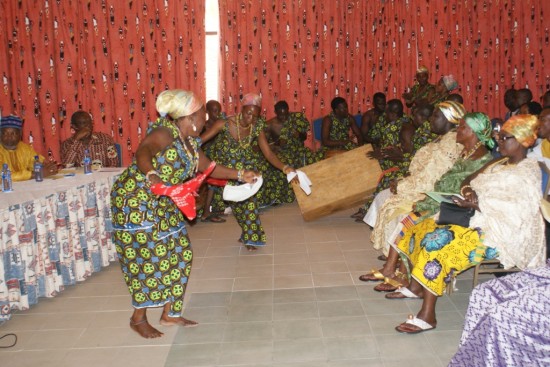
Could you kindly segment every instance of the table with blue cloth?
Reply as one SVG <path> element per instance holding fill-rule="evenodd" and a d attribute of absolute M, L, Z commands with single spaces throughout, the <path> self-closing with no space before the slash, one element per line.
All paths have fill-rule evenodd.
<path fill-rule="evenodd" d="M 13 183 L 13 192 L 0 192 L 0 322 L 8 320 L 13 310 L 25 310 L 39 302 L 39 297 L 54 297 L 67 286 L 86 280 L 89 276 L 107 266 L 116 259 L 116 252 L 111 240 L 112 226 L 110 216 L 110 191 L 113 181 L 123 169 L 104 168 L 87 175 L 78 170 L 64 171 L 41 182 L 32 180 Z"/>

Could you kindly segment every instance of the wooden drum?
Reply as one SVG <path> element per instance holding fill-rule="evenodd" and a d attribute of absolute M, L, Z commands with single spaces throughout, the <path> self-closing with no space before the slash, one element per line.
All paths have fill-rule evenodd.
<path fill-rule="evenodd" d="M 314 164 L 299 169 L 306 173 L 312 183 L 312 193 L 307 197 L 296 182 L 292 184 L 304 221 L 311 221 L 338 211 L 358 206 L 364 204 L 366 200 L 374 191 L 378 183 L 382 171 L 377 160 L 366 157 L 366 153 L 372 151 L 371 145 L 364 145 L 353 150 L 336 155 Z"/>

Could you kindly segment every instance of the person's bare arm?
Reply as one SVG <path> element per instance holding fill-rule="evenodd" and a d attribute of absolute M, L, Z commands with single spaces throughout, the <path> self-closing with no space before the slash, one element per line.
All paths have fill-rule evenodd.
<path fill-rule="evenodd" d="M 363 145 L 363 141 L 364 141 L 361 131 L 355 122 L 355 121 L 354 117 L 350 115 L 349 117 L 351 120 L 351 129 L 354 134 L 357 138 L 358 145 Z"/>
<path fill-rule="evenodd" d="M 276 168 L 282 171 L 286 174 L 287 173 L 295 170 L 291 167 L 287 166 L 279 160 L 279 158 L 274 154 L 269 145 L 265 136 L 264 130 L 259 133 L 259 146 L 263 154 L 270 164 L 271 164 Z"/>
<path fill-rule="evenodd" d="M 229 168 L 221 165 L 216 165 L 210 176 L 214 178 L 228 179 L 233 180 L 238 180 L 238 170 Z M 199 150 L 199 164 L 198 168 L 201 172 L 207 169 L 211 162 L 201 150 Z M 260 176 L 259 173 L 249 170 L 244 170 L 242 179 L 244 182 L 251 183 L 255 182 L 258 176 Z"/>
<path fill-rule="evenodd" d="M 220 120 L 215 121 L 211 128 L 207 130 L 203 133 L 200 136 L 201 140 L 203 144 L 214 138 L 223 128 L 225 124 L 225 120 L 220 119 Z"/>

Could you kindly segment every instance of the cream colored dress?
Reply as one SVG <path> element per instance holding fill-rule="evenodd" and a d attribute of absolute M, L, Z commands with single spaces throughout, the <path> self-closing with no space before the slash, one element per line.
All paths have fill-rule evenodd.
<path fill-rule="evenodd" d="M 425 192 L 433 191 L 435 182 L 446 172 L 451 168 L 459 157 L 464 146 L 456 142 L 456 131 L 450 131 L 440 138 L 421 148 L 415 155 L 409 167 L 409 175 L 399 182 L 397 188 L 397 194 L 391 196 L 380 209 L 371 237 L 374 249 L 381 250 L 387 255 L 389 251 L 389 240 L 396 227 L 407 214 L 412 211 L 412 207 L 415 202 L 424 199 Z"/>
<path fill-rule="evenodd" d="M 531 268 L 544 265 L 545 259 L 545 228 L 543 219 L 538 205 L 542 197 L 541 182 L 541 171 L 537 161 L 531 158 L 526 158 L 516 165 L 510 165 L 500 164 L 488 169 L 477 177 L 471 183 L 472 189 L 477 193 L 480 209 L 470 221 L 470 228 L 480 227 L 484 233 L 483 244 L 497 249 L 498 258 L 505 268 L 516 266 L 521 269 Z M 521 191 L 516 190 L 521 187 Z"/>

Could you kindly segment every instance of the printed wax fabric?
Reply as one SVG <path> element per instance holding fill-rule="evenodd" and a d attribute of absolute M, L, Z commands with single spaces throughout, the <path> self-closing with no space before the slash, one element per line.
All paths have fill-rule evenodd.
<path fill-rule="evenodd" d="M 135 160 L 120 176 L 114 184 L 111 193 L 111 209 L 114 229 L 113 238 L 121 267 L 135 308 L 158 307 L 170 302 L 169 317 L 180 317 L 183 310 L 183 301 L 191 269 L 193 253 L 185 224 L 184 215 L 170 197 L 153 195 L 144 173 L 140 171 Z M 193 148 L 193 152 L 186 147 L 173 123 L 163 117 L 150 126 L 149 131 L 162 127 L 170 130 L 174 141 L 154 156 L 153 161 L 154 169 L 159 172 L 163 183 L 167 185 L 177 185 L 185 182 L 195 175 L 198 160 L 199 138 L 189 140 Z"/>
<path fill-rule="evenodd" d="M 239 239 L 246 245 L 257 246 L 264 246 L 267 239 L 260 220 L 259 213 L 259 209 L 260 203 L 270 203 L 269 192 L 265 188 L 270 180 L 269 175 L 269 164 L 265 159 L 258 145 L 258 138 L 262 130 L 265 129 L 265 120 L 259 119 L 255 124 L 251 125 L 251 131 L 249 135 L 239 141 L 232 136 L 229 130 L 229 118 L 222 129 L 209 147 L 209 156 L 220 165 L 239 170 L 243 169 L 259 171 L 264 178 L 264 184 L 258 193 L 245 201 L 239 202 L 225 202 L 230 206 L 241 229 L 241 235 Z M 236 185 L 239 183 L 230 179 L 226 185 Z"/>

